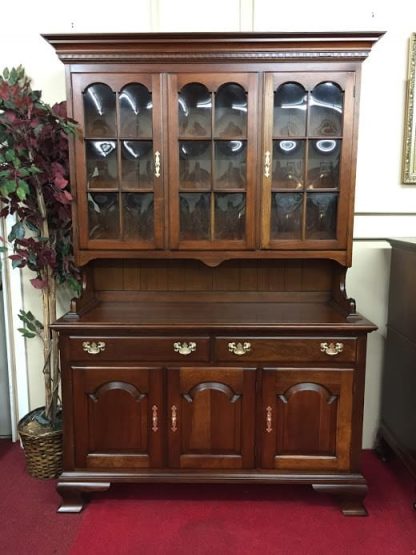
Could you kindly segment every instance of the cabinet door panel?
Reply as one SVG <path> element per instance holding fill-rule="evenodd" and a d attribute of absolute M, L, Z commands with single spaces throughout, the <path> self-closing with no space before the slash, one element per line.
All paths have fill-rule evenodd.
<path fill-rule="evenodd" d="M 262 443 L 262 467 L 276 469 L 345 470 L 349 468 L 350 458 L 353 374 L 353 369 L 328 370 L 300 369 L 265 369 L 262 375 L 262 399 L 260 420 Z"/>
<path fill-rule="evenodd" d="M 354 92 L 354 74 L 349 72 L 305 73 L 281 73 L 265 75 L 264 165 L 262 195 L 262 247 L 267 248 L 292 249 L 301 248 L 314 249 L 345 248 L 348 240 L 347 233 L 350 214 L 349 198 L 354 185 L 354 177 L 351 171 L 351 162 L 353 150 Z"/>
<path fill-rule="evenodd" d="M 169 463 L 171 467 L 182 468 L 230 469 L 249 468 L 254 465 L 254 413 L 255 369 L 229 368 L 182 368 L 169 370 Z"/>
<path fill-rule="evenodd" d="M 162 430 L 161 426 L 162 410 L 161 402 L 162 396 L 162 370 L 153 368 L 121 367 L 116 366 L 109 368 L 73 367 L 75 436 L 76 453 L 75 460 L 76 467 L 101 469 L 110 468 L 141 468 L 160 467 L 162 463 Z"/>
<path fill-rule="evenodd" d="M 255 160 L 257 145 L 257 76 L 253 74 L 236 73 L 226 74 L 210 74 L 188 73 L 171 75 L 168 79 L 169 113 L 169 151 L 170 225 L 170 247 L 189 249 L 241 249 L 254 247 L 255 183 Z"/>
<path fill-rule="evenodd" d="M 72 76 L 74 92 L 74 117 L 84 130 L 75 140 L 76 176 L 79 210 L 79 241 L 82 248 L 148 249 L 161 247 L 163 243 L 162 220 L 162 193 L 163 189 L 161 165 L 163 161 L 162 140 L 161 79 L 159 75 L 126 73 L 114 74 L 76 74 Z"/>

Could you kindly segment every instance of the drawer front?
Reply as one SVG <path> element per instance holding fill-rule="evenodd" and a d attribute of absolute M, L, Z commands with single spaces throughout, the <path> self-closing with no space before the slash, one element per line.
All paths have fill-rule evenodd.
<path fill-rule="evenodd" d="M 134 337 L 72 336 L 69 339 L 71 361 L 82 361 L 87 360 L 92 362 L 105 361 L 123 361 L 152 362 L 177 361 L 185 362 L 190 361 L 209 362 L 209 337 Z"/>
<path fill-rule="evenodd" d="M 248 337 L 217 337 L 215 344 L 215 356 L 217 361 L 236 361 L 267 362 L 345 362 L 354 362 L 356 358 L 356 338 L 317 337 L 311 338 L 298 338 L 282 337 L 270 338 Z"/>

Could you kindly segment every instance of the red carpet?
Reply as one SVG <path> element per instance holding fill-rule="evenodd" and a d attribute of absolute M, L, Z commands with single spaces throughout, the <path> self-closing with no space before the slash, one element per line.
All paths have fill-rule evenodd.
<path fill-rule="evenodd" d="M 81 521 L 81 515 L 70 515 L 75 518 L 63 519 L 61 515 L 56 513 L 56 508 L 60 498 L 55 491 L 55 480 L 38 480 L 30 477 L 25 471 L 24 454 L 18 443 L 14 444 L 7 440 L 0 440 L 0 554 L 5 555 L 38 555 L 67 554 L 73 542 Z"/>
<path fill-rule="evenodd" d="M 244 555 L 248 554 L 275 555 L 416 555 L 416 513 L 411 506 L 416 496 L 413 482 L 397 461 L 385 466 L 369 451 L 363 455 L 363 469 L 371 489 L 366 502 L 370 517 L 343 518 L 332 498 L 314 492 L 307 486 L 271 486 L 137 485 L 117 485 L 105 494 L 95 494 L 81 515 L 55 514 L 58 501 L 54 481 L 36 481 L 25 474 L 23 454 L 17 445 L 0 440 L 0 511 L 0 553 L 10 555 L 159 555 L 193 554 Z"/>
<path fill-rule="evenodd" d="M 87 510 L 71 555 L 97 554 L 161 554 L 225 554 L 229 555 L 262 554 L 314 555 L 333 554 L 339 555 L 376 554 L 416 554 L 416 513 L 412 508 L 414 487 L 407 475 L 393 473 L 393 466 L 385 466 L 371 453 L 365 453 L 364 470 L 370 485 L 367 507 L 370 513 L 369 517 L 346 518 L 339 512 L 333 499 L 316 493 L 306 486 L 241 486 L 153 485 L 115 486 L 113 491 L 96 497 Z"/>

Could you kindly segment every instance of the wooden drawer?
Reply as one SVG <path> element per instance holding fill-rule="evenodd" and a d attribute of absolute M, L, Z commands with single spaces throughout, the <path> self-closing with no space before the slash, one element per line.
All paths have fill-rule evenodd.
<path fill-rule="evenodd" d="M 87 360 L 92 362 L 105 361 L 132 361 L 141 362 L 188 361 L 209 362 L 209 337 L 131 337 L 79 336 L 71 336 L 69 340 L 71 360 Z"/>
<path fill-rule="evenodd" d="M 282 362 L 354 362 L 356 358 L 356 338 L 316 337 L 312 338 L 270 337 L 266 338 L 252 337 L 217 337 L 215 344 L 215 357 L 217 361 L 252 361 L 277 363 Z"/>

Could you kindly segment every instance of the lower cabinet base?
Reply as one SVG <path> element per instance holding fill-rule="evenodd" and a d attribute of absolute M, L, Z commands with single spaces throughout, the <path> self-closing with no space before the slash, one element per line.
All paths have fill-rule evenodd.
<path fill-rule="evenodd" d="M 112 473 L 66 472 L 61 475 L 57 485 L 57 490 L 62 498 L 62 503 L 57 511 L 63 513 L 76 513 L 82 510 L 87 500 L 85 495 L 96 492 L 103 492 L 109 489 L 112 483 L 239 483 L 276 484 L 310 484 L 316 492 L 331 494 L 337 497 L 341 511 L 346 516 L 364 516 L 368 515 L 363 502 L 368 490 L 367 483 L 364 477 L 360 474 L 332 474 L 292 473 L 270 473 L 252 472 L 228 474 L 224 473 L 189 473 L 161 472 L 155 471 L 150 473 Z"/>

